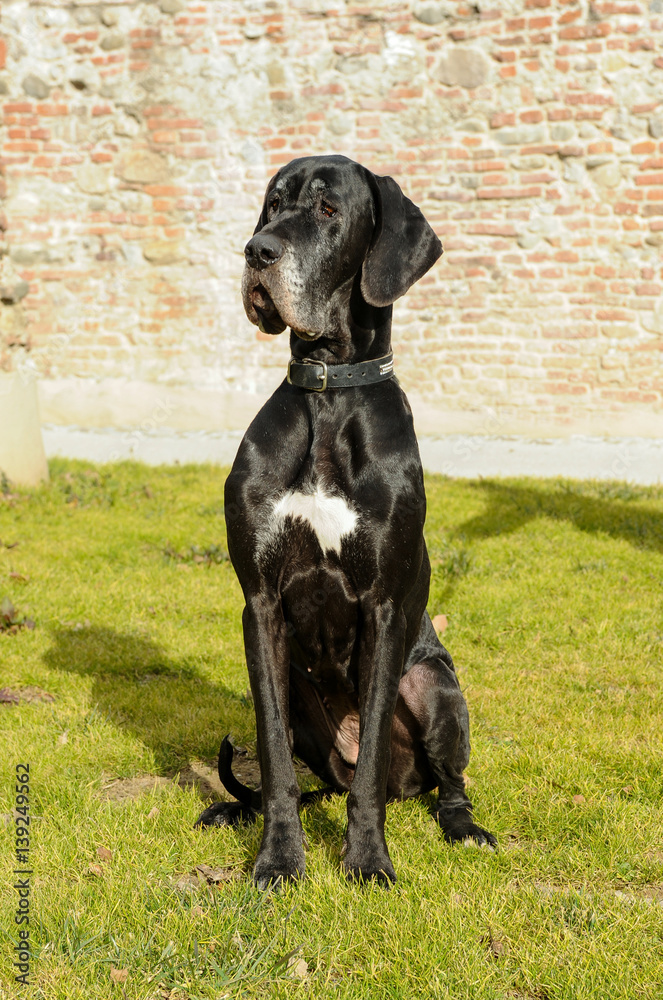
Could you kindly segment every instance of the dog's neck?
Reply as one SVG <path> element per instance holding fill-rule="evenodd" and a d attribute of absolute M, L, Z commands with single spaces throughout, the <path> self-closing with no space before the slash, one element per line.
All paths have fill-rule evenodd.
<path fill-rule="evenodd" d="M 393 306 L 378 307 L 368 304 L 361 294 L 358 277 L 349 285 L 338 290 L 329 309 L 329 328 L 314 340 L 304 340 L 291 330 L 290 335 L 291 355 L 297 359 L 323 361 L 328 364 L 351 364 L 383 357 L 391 352 L 391 331 Z"/>

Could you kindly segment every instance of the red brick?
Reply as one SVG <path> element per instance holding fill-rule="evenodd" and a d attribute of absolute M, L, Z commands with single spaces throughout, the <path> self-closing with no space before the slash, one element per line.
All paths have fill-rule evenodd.
<path fill-rule="evenodd" d="M 178 131 L 156 131 L 152 133 L 152 141 L 158 144 L 174 144 L 178 142 Z"/>
<path fill-rule="evenodd" d="M 559 31 L 559 35 L 560 39 L 570 39 L 577 40 L 595 37 L 604 37 L 611 33 L 613 27 L 607 22 L 599 22 L 580 25 L 574 25 L 563 28 Z"/>
<path fill-rule="evenodd" d="M 476 193 L 478 198 L 487 200 L 504 198 L 513 199 L 532 197 L 539 197 L 541 194 L 541 188 L 537 186 L 535 187 L 524 187 L 520 188 L 512 187 L 484 188 L 479 188 Z"/>
<path fill-rule="evenodd" d="M 552 27 L 553 23 L 553 18 L 550 16 L 540 16 L 529 18 L 528 25 L 530 32 Z"/>

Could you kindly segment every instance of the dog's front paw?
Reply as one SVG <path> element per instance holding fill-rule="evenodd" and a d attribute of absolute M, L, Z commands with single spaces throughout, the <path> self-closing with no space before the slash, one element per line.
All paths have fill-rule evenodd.
<path fill-rule="evenodd" d="M 360 864 L 351 864 L 344 860 L 343 867 L 348 881 L 360 884 L 369 882 L 373 882 L 387 889 L 398 880 L 391 861 L 388 859 L 383 861 L 368 860 Z"/>
<path fill-rule="evenodd" d="M 465 806 L 455 808 L 439 807 L 433 811 L 433 816 L 441 827 L 445 840 L 449 843 L 463 842 L 469 840 L 475 842 L 477 846 L 488 847 L 493 850 L 497 849 L 498 843 L 494 835 L 474 823 L 471 810 Z"/>
<path fill-rule="evenodd" d="M 250 807 L 237 802 L 217 802 L 205 809 L 200 815 L 194 824 L 194 828 L 206 828 L 224 826 L 237 826 L 244 823 L 254 822 L 258 815 L 256 811 Z"/>
<path fill-rule="evenodd" d="M 388 851 L 386 844 L 361 848 L 348 846 L 346 841 L 344 848 L 343 869 L 349 881 L 359 883 L 374 882 L 388 890 L 397 879 Z"/>
<path fill-rule="evenodd" d="M 260 890 L 278 889 L 285 883 L 303 879 L 305 875 L 305 855 L 301 841 L 293 845 L 285 842 L 269 845 L 263 843 L 256 859 L 253 874 L 254 883 Z"/>

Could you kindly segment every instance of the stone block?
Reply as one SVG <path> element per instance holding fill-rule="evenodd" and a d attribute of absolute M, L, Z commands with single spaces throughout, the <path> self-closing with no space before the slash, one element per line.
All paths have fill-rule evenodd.
<path fill-rule="evenodd" d="M 119 31 L 111 31 L 103 37 L 100 43 L 100 47 L 105 51 L 112 51 L 124 47 L 126 40 L 124 35 Z"/>
<path fill-rule="evenodd" d="M 540 124 L 533 125 L 521 125 L 514 127 L 508 127 L 497 130 L 494 134 L 496 140 L 503 145 L 526 145 L 544 142 L 546 138 L 546 129 L 544 125 Z"/>
<path fill-rule="evenodd" d="M 452 86 L 461 86 L 468 89 L 473 89 L 486 83 L 490 77 L 491 63 L 489 59 L 482 50 L 474 47 L 458 46 L 443 55 L 438 63 L 436 75 L 442 83 Z"/>
<path fill-rule="evenodd" d="M 76 181 L 80 189 L 87 194 L 102 194 L 109 190 L 110 176 L 110 172 L 109 168 L 100 164 L 86 163 L 79 167 L 76 173 Z"/>
<path fill-rule="evenodd" d="M 168 166 L 164 157 L 149 150 L 143 149 L 130 149 L 121 156 L 116 167 L 116 172 L 124 181 L 146 184 L 164 182 L 169 176 Z"/>
<path fill-rule="evenodd" d="M 415 2 L 412 11 L 414 17 L 422 23 L 429 25 L 434 25 L 440 23 L 447 17 L 454 15 L 453 5 L 448 2 L 435 2 L 435 0 L 423 0 L 423 2 Z"/>
<path fill-rule="evenodd" d="M 591 170 L 591 176 L 594 181 L 602 187 L 611 188 L 617 187 L 622 179 L 619 165 L 612 162 L 610 163 L 604 163 Z"/>
<path fill-rule="evenodd" d="M 10 257 L 12 261 L 21 267 L 31 267 L 37 264 L 45 262 L 48 258 L 48 254 L 46 248 L 42 246 L 32 245 L 17 245 L 10 248 Z"/>
<path fill-rule="evenodd" d="M 663 334 L 663 302 L 659 302 L 653 311 L 647 311 L 641 314 L 641 321 L 643 326 L 648 332 L 658 334 Z"/>
<path fill-rule="evenodd" d="M 99 12 L 97 8 L 93 6 L 82 6 L 74 11 L 74 16 L 77 23 L 82 26 L 90 26 L 98 23 L 99 17 Z"/>
<path fill-rule="evenodd" d="M 29 286 L 28 282 L 22 279 L 15 270 L 11 261 L 6 255 L 0 259 L 0 299 L 3 304 L 10 305 L 16 304 L 26 296 L 29 290 Z"/>
<path fill-rule="evenodd" d="M 144 244 L 142 248 L 145 259 L 154 264 L 161 265 L 173 264 L 180 260 L 184 257 L 184 249 L 181 243 L 174 241 L 163 241 L 157 240 Z"/>
<path fill-rule="evenodd" d="M 563 122 L 559 123 L 551 124 L 550 129 L 550 137 L 553 142 L 567 142 L 575 136 L 575 127 L 572 123 Z"/>
<path fill-rule="evenodd" d="M 119 11 L 114 7 L 107 7 L 102 9 L 100 16 L 100 19 L 103 24 L 108 27 L 113 27 L 119 22 Z"/>
<path fill-rule="evenodd" d="M 23 78 L 22 83 L 22 88 L 25 94 L 38 100 L 44 100 L 50 95 L 50 86 L 40 76 L 30 73 Z"/>
<path fill-rule="evenodd" d="M 465 119 L 457 123 L 455 127 L 459 131 L 463 131 L 471 133 L 477 133 L 486 132 L 488 128 L 487 122 L 483 119 L 474 117 Z"/>

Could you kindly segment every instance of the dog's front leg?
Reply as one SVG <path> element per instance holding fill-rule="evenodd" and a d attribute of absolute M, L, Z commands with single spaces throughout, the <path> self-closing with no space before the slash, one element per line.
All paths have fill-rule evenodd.
<path fill-rule="evenodd" d="M 404 660 L 405 620 L 402 612 L 387 601 L 369 608 L 363 606 L 364 622 L 359 668 L 360 743 L 355 774 L 348 797 L 348 824 L 344 865 L 348 878 L 359 881 L 373 879 L 387 886 L 396 880 L 384 834 L 386 814 L 386 793 L 390 759 L 390 739 L 392 722 Z"/>
<path fill-rule="evenodd" d="M 254 882 L 261 888 L 302 877 L 305 869 L 302 828 L 298 812 L 300 794 L 291 757 L 288 710 L 289 652 L 285 625 L 280 602 L 276 594 L 262 592 L 248 598 L 243 617 L 246 657 L 256 716 L 264 821 L 263 837 L 254 868 Z"/>

